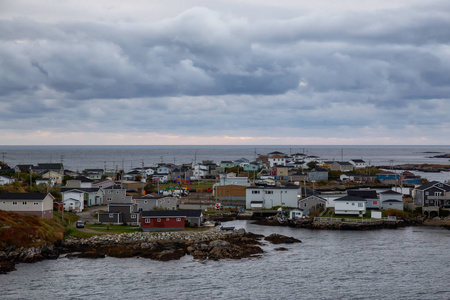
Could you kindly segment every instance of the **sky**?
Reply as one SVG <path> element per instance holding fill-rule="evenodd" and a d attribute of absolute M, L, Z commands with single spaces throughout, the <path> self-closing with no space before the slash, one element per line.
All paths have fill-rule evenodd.
<path fill-rule="evenodd" d="M 448 145 L 450 138 L 450 2 L 445 0 L 420 1 L 416 0 L 319 0 L 313 1 L 269 0 L 184 0 L 85 1 L 75 0 L 0 0 L 0 145 Z"/>

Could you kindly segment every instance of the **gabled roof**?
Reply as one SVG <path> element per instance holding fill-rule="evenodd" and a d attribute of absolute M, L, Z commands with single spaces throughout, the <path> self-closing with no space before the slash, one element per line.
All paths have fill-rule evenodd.
<path fill-rule="evenodd" d="M 3 193 L 1 194 L 0 195 L 0 199 L 7 200 L 43 200 L 49 194 L 43 193 Z"/>
<path fill-rule="evenodd" d="M 270 155 L 269 159 L 278 158 L 285 158 L 285 157 L 278 154 L 276 154 L 271 156 Z"/>
<path fill-rule="evenodd" d="M 366 199 L 368 198 L 371 199 L 376 199 L 377 197 L 377 195 L 376 190 L 347 190 L 347 195 L 350 196 L 354 196 Z"/>
<path fill-rule="evenodd" d="M 86 192 L 88 193 L 97 192 L 101 189 L 99 188 L 61 188 L 61 193 L 69 192 L 70 191 Z"/>
<path fill-rule="evenodd" d="M 202 214 L 202 210 L 179 210 L 179 212 L 182 212 L 185 216 L 190 217 L 200 217 Z"/>
<path fill-rule="evenodd" d="M 365 163 L 365 161 L 361 159 L 352 159 L 350 160 L 356 163 Z"/>
<path fill-rule="evenodd" d="M 354 166 L 350 163 L 348 162 L 344 162 L 340 161 L 342 162 L 337 161 L 333 162 L 336 163 L 342 166 L 346 165 L 347 166 Z"/>
<path fill-rule="evenodd" d="M 59 163 L 38 163 L 37 167 L 34 168 L 38 169 L 63 169 L 63 164 Z"/>
<path fill-rule="evenodd" d="M 400 193 L 396 192 L 392 190 L 389 190 L 379 193 L 385 195 L 391 194 L 394 195 L 403 195 Z"/>
<path fill-rule="evenodd" d="M 91 182 L 95 181 L 84 176 L 78 176 L 72 179 L 69 180 L 74 180 L 84 182 Z"/>
<path fill-rule="evenodd" d="M 299 202 L 302 202 L 311 198 L 316 198 L 322 201 L 327 202 L 327 200 L 319 196 L 315 195 L 310 195 L 312 196 L 309 196 L 305 198 L 300 199 Z"/>
<path fill-rule="evenodd" d="M 142 211 L 141 213 L 142 217 L 170 217 L 175 216 L 180 217 L 184 217 L 187 215 L 180 210 L 162 210 L 160 211 Z"/>
<path fill-rule="evenodd" d="M 362 198 L 354 196 L 346 196 L 333 200 L 336 201 L 363 201 L 365 202 L 366 200 Z"/>
<path fill-rule="evenodd" d="M 450 190 L 450 186 L 444 183 L 436 181 L 431 181 L 433 182 L 429 182 L 425 183 L 415 189 L 421 190 L 425 190 L 435 186 L 436 187 L 448 191 Z M 437 186 L 440 184 L 442 184 L 442 187 Z"/>
<path fill-rule="evenodd" d="M 386 202 L 392 202 L 390 203 L 395 202 L 402 202 L 402 201 L 395 199 L 390 199 L 383 201 L 383 203 Z"/>

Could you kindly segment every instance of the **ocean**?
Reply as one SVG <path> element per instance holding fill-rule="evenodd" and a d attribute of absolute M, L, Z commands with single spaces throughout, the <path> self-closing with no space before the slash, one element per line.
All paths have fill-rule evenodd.
<path fill-rule="evenodd" d="M 248 221 L 235 221 L 224 224 L 266 235 L 278 233 L 303 240 L 301 244 L 274 245 L 267 243 L 263 248 L 266 252 L 259 258 L 211 261 L 195 260 L 188 255 L 177 261 L 161 262 L 140 258 L 71 259 L 63 258 L 30 264 L 19 264 L 16 271 L 0 276 L 2 299 L 132 299 L 141 298 L 164 299 L 444 299 L 450 299 L 448 280 L 450 276 L 450 252 L 448 248 L 450 240 L 450 231 L 438 228 L 412 227 L 364 231 L 315 230 L 253 225 Z M 287 248 L 287 251 L 275 251 L 280 246 Z"/>
<path fill-rule="evenodd" d="M 450 164 L 449 159 L 439 158 L 430 158 L 438 154 L 450 153 L 450 146 L 300 146 L 296 145 L 288 146 L 210 146 L 200 145 L 198 146 L 0 146 L 0 155 L 4 155 L 5 161 L 12 167 L 18 164 L 30 164 L 63 162 L 65 168 L 74 171 L 81 171 L 88 168 L 105 168 L 109 169 L 122 168 L 122 163 L 125 170 L 130 170 L 135 167 L 148 166 L 158 163 L 177 163 L 175 164 L 198 162 L 205 160 L 211 160 L 218 163 L 223 160 L 235 160 L 242 157 L 252 160 L 259 154 L 265 154 L 275 151 L 279 151 L 287 154 L 300 153 L 318 156 L 327 160 L 346 160 L 358 158 L 363 159 L 375 166 L 395 164 L 416 163 Z"/>

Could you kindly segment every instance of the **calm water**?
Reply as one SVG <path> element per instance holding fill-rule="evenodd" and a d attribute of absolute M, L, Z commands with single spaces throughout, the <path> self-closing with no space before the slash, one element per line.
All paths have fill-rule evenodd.
<path fill-rule="evenodd" d="M 270 245 L 264 247 L 267 253 L 258 258 L 240 260 L 196 261 L 187 255 L 181 261 L 159 262 L 139 258 L 121 259 L 110 258 L 93 260 L 83 259 L 61 259 L 17 266 L 18 270 L 7 275 L 0 275 L 2 291 L 0 299 L 134 299 L 142 297 L 156 299 L 450 299 L 450 252 L 448 248 L 450 240 L 450 231 L 435 228 L 413 227 L 395 230 L 357 231 L 320 231 L 251 225 L 246 221 L 234 221 L 226 224 L 245 228 L 250 231 L 267 235 L 276 232 L 302 239 L 303 243 L 284 246 L 290 250 L 283 252 L 273 251 L 278 246 Z"/>
<path fill-rule="evenodd" d="M 393 160 L 394 164 L 413 163 L 427 163 L 450 164 L 449 159 L 428 158 L 438 153 L 425 153 L 429 152 L 450 153 L 450 146 L 303 146 L 295 146 L 0 146 L 0 153 L 5 152 L 5 160 L 11 167 L 20 164 L 33 164 L 51 162 L 61 162 L 61 157 L 66 169 L 75 171 L 90 168 L 104 168 L 105 166 L 109 169 L 122 168 L 122 160 L 126 171 L 134 167 L 141 167 L 143 161 L 146 166 L 161 162 L 170 163 L 190 163 L 195 161 L 212 160 L 218 163 L 223 160 L 234 160 L 244 157 L 251 160 L 255 159 L 255 154 L 266 154 L 273 151 L 280 151 L 288 154 L 300 152 L 318 156 L 328 160 L 341 160 L 342 151 L 344 160 L 355 158 L 362 158 L 374 165 L 390 165 L 390 160 Z"/>

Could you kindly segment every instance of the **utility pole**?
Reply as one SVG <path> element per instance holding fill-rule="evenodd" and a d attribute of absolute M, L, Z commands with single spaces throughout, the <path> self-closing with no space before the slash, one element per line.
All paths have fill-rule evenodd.
<path fill-rule="evenodd" d="M 121 178 L 121 189 L 123 189 L 123 184 L 124 170 L 124 158 L 122 159 L 122 163 Z"/>
<path fill-rule="evenodd" d="M 32 170 L 31 165 L 29 171 L 30 169 L 30 191 L 32 187 Z"/>
<path fill-rule="evenodd" d="M 4 163 L 5 162 L 5 158 L 6 152 L 5 152 L 0 153 L 2 154 L 2 162 Z"/>
<path fill-rule="evenodd" d="M 145 194 L 144 193 L 144 161 L 142 161 L 142 167 L 141 171 L 142 169 L 141 174 L 142 175 L 141 182 L 142 184 L 141 195 Z"/>

